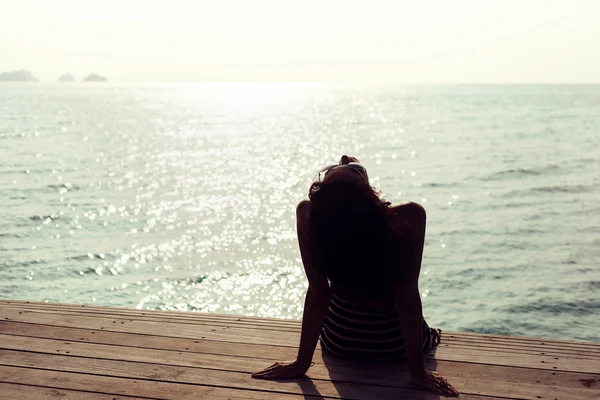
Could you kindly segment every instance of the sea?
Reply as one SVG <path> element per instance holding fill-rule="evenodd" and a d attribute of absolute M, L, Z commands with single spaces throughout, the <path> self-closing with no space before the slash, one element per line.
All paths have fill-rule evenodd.
<path fill-rule="evenodd" d="M 600 338 L 600 85 L 371 85 L 307 83 L 195 83 L 191 84 L 7 83 L 0 84 L 0 298 L 284 318 L 301 318 L 307 283 L 300 258 L 295 229 L 295 209 L 322 168 L 345 154 L 358 157 L 368 170 L 372 185 L 392 202 L 416 201 L 425 207 L 428 217 L 427 234 L 419 286 L 427 323 L 444 330 L 594 341 Z"/>

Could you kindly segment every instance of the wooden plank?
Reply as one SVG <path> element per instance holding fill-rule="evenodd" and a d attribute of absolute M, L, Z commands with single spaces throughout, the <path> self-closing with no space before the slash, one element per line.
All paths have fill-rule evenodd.
<path fill-rule="evenodd" d="M 496 349 L 500 351 L 532 353 L 541 353 L 546 352 L 550 355 L 578 354 L 584 358 L 588 358 L 596 356 L 600 357 L 600 351 L 593 348 L 584 349 L 579 346 L 569 346 L 557 345 L 552 342 L 545 342 L 542 338 L 536 342 L 522 342 L 513 340 L 509 337 L 505 337 L 501 340 L 496 338 L 490 338 L 485 335 L 473 338 L 455 333 L 444 333 L 443 336 L 444 343 L 452 345 L 457 344 L 472 346 L 481 346 L 491 350 Z M 233 327 L 238 328 L 250 328 L 254 331 L 263 329 L 276 331 L 277 337 L 281 331 L 290 331 L 299 334 L 299 329 L 277 329 L 270 326 L 264 329 L 262 326 L 246 325 L 236 321 L 228 322 L 220 322 L 212 318 L 209 320 L 200 313 L 197 318 L 187 318 L 190 324 L 197 324 L 190 321 L 197 320 L 199 325 L 213 325 L 211 329 L 224 329 Z M 167 321 L 163 321 L 159 318 L 153 318 L 142 315 L 138 311 L 129 314 L 130 318 L 117 314 L 106 312 L 97 315 L 118 320 L 124 319 L 126 321 L 133 319 L 141 321 L 168 322 L 173 324 L 180 319 L 172 319 Z M 53 308 L 52 311 L 44 310 L 44 313 L 57 313 L 67 315 L 95 315 L 92 311 L 80 312 L 74 314 L 64 310 Z M 260 337 L 273 337 L 262 333 L 261 332 Z M 36 309 L 29 312 L 40 312 L 40 309 Z M 245 336 L 255 335 L 251 332 Z M 21 313 L 28 311 L 19 311 Z M 139 313 L 137 317 L 135 313 Z"/>
<path fill-rule="evenodd" d="M 39 400 L 50 399 L 73 400 L 125 400 L 142 399 L 139 397 L 127 397 L 104 394 L 100 394 L 91 392 L 85 392 L 63 389 L 59 389 L 48 387 L 40 387 L 27 385 L 6 383 L 0 382 L 0 390 L 1 398 L 5 400 Z"/>
<path fill-rule="evenodd" d="M 61 324 L 65 326 L 83 327 L 101 330 L 107 330 L 145 334 L 155 334 L 174 337 L 201 338 L 211 338 L 229 341 L 262 344 L 267 342 L 272 345 L 294 346 L 298 343 L 299 334 L 295 332 L 286 332 L 286 335 L 276 335 L 270 336 L 265 330 L 217 326 L 203 326 L 197 325 L 193 326 L 174 324 L 166 324 L 156 321 L 140 321 L 133 319 L 125 319 L 105 318 L 56 313 L 49 313 L 28 311 L 18 312 L 11 310 L 3 310 L 1 314 L 5 320 L 31 322 L 43 324 Z"/>
<path fill-rule="evenodd" d="M 532 354 L 547 355 L 551 357 L 562 357 L 576 355 L 580 358 L 589 359 L 596 357 L 600 357 L 600 353 L 590 349 L 582 350 L 570 348 L 561 345 L 559 349 L 553 347 L 544 342 L 540 345 L 533 345 L 510 341 L 502 341 L 495 339 L 486 339 L 482 342 L 481 340 L 473 341 L 464 341 L 462 336 L 455 334 L 449 334 L 443 333 L 443 346 L 449 346 L 467 348 L 472 349 L 482 347 L 487 351 L 497 351 L 505 353 L 513 353 Z M 226 329 L 234 326 L 239 327 L 239 321 L 233 325 L 227 322 L 227 325 L 211 329 Z M 246 337 L 255 335 L 254 328 L 252 332 L 246 333 Z M 259 336 L 264 339 L 264 334 L 260 333 Z M 131 310 L 135 313 L 139 313 L 139 311 Z M 117 315 L 115 319 L 121 318 Z M 183 313 L 174 313 L 178 315 Z M 140 318 L 135 319 L 140 321 Z M 276 333 L 281 333 L 281 330 Z M 274 342 L 270 339 L 269 342 Z M 132 314 L 132 317 L 136 315 Z"/>
<path fill-rule="evenodd" d="M 361 385 L 352 383 L 324 381 L 314 379 L 288 380 L 279 382 L 252 379 L 248 373 L 243 373 L 177 366 L 109 360 L 5 350 L 0 350 L 0 363 L 14 367 L 33 367 L 47 370 L 79 373 L 124 378 L 128 380 L 138 381 L 194 384 L 195 388 L 202 387 L 250 390 L 277 393 L 328 397 L 350 399 L 363 399 L 367 398 L 419 400 L 426 398 L 436 398 L 440 397 L 417 389 L 407 389 L 387 386 Z M 490 397 L 465 394 L 461 398 L 466 399 L 490 399 Z"/>
<path fill-rule="evenodd" d="M 8 322 L 0 323 L 0 332 L 7 334 L 28 335 L 38 338 L 45 338 L 84 343 L 88 342 L 113 345 L 134 347 L 144 349 L 169 350 L 178 351 L 185 354 L 194 353 L 200 353 L 228 355 L 266 359 L 265 363 L 274 360 L 286 360 L 295 358 L 297 348 L 261 345 L 243 344 L 215 341 L 182 339 L 157 336 L 144 336 L 142 341 L 135 334 L 104 331 L 97 331 L 75 328 L 67 328 L 37 325 L 31 326 L 27 324 Z M 348 361 L 341 359 L 333 359 L 329 364 L 336 365 L 347 365 Z M 314 358 L 316 362 L 322 357 L 321 350 L 317 349 Z M 438 364 L 445 361 L 437 357 Z M 363 366 L 370 364 L 362 362 Z"/>
<path fill-rule="evenodd" d="M 299 320 L 238 316 L 232 315 L 196 312 L 162 311 L 147 311 L 125 308 L 117 308 L 82 305 L 70 305 L 34 302 L 28 302 L 4 300 L 0 302 L 0 308 L 2 304 L 27 308 L 33 306 L 38 309 L 54 309 L 58 311 L 69 310 L 82 312 L 103 313 L 116 317 L 121 316 L 140 316 L 173 318 L 177 320 L 182 319 L 188 319 L 199 324 L 203 324 L 213 322 L 227 325 L 232 322 L 237 326 L 248 324 L 254 327 L 273 327 L 279 329 L 299 330 L 301 325 Z M 485 334 L 476 334 L 465 332 L 445 332 L 446 340 L 455 339 L 488 343 L 493 342 L 507 342 L 513 345 L 517 343 L 532 344 L 544 346 L 559 346 L 559 348 L 568 348 L 583 349 L 600 352 L 600 343 L 571 341 L 552 339 L 542 339 L 526 337 L 508 336 Z"/>
<path fill-rule="evenodd" d="M 136 375 L 155 368 L 166 369 L 167 377 L 175 379 L 173 385 L 192 384 L 178 381 L 181 375 L 191 379 L 193 372 L 208 375 L 209 383 L 202 382 L 202 387 L 213 386 L 236 391 L 237 389 L 265 393 L 277 389 L 249 386 L 261 381 L 246 382 L 250 371 L 270 364 L 264 356 L 297 350 L 296 344 L 285 341 L 283 345 L 247 344 L 243 341 L 258 339 L 269 342 L 274 332 L 251 322 L 242 328 L 233 321 L 222 322 L 218 317 L 199 324 L 186 319 L 180 323 L 173 320 L 162 325 L 159 318 L 142 315 L 146 320 L 138 321 L 137 310 L 126 316 L 106 313 L 100 319 L 87 312 L 54 308 L 44 313 L 42 308 L 30 309 L 0 305 L 0 316 L 9 315 L 27 319 L 46 319 L 47 326 L 30 321 L 16 322 L 0 321 L 0 332 L 10 333 L 0 336 L 0 345 L 12 349 L 0 351 L 0 363 L 18 363 L 14 368 L 20 368 L 33 358 L 43 364 L 34 367 L 52 370 L 72 362 L 69 368 L 78 368 L 65 373 L 82 373 L 81 369 L 91 363 L 92 371 L 85 371 L 85 376 L 110 374 L 109 365 L 97 363 L 112 363 L 111 368 L 124 373 L 126 364 L 135 365 Z M 583 359 L 576 347 L 561 351 L 574 353 L 563 357 L 544 357 L 528 354 L 508 354 L 499 350 L 518 340 L 491 338 L 458 334 L 456 340 L 437 350 L 437 360 L 429 360 L 427 365 L 433 365 L 460 388 L 470 390 L 467 396 L 480 394 L 506 398 L 564 398 L 600 398 L 600 394 L 593 386 L 600 378 L 599 373 L 575 373 L 559 371 L 557 364 L 562 367 L 581 366 L 583 362 L 599 364 L 591 351 L 588 359 Z M 403 366 L 400 371 L 388 365 L 353 362 L 335 358 L 333 362 L 317 350 L 317 363 L 310 371 L 312 392 L 306 392 L 300 385 L 290 392 L 288 387 L 283 386 L 287 394 L 322 396 L 320 388 L 339 397 L 356 398 L 378 396 L 395 395 L 386 392 L 381 388 L 407 390 L 401 385 L 408 385 L 408 377 Z M 112 323 L 109 329 L 59 327 L 65 322 L 92 324 L 94 320 L 103 324 Z M 132 324 L 136 329 L 144 327 L 151 330 L 160 325 L 167 333 L 130 332 Z M 518 351 L 531 352 L 547 344 L 538 339 Z M 208 336 L 217 335 L 222 338 L 208 337 L 202 340 L 186 337 L 192 330 Z M 521 358 L 528 358 L 533 368 L 515 368 Z M 32 338 L 26 335 L 37 335 L 40 328 L 46 335 L 59 337 L 55 339 Z M 509 356 L 508 366 L 493 365 L 500 356 Z M 163 381 L 160 377 L 149 378 L 133 375 L 132 380 Z M 241 340 L 223 341 L 222 336 L 248 336 Z M 64 340 L 63 334 L 82 335 L 71 342 Z M 185 351 L 168 350 L 164 345 L 173 342 L 170 346 L 183 347 Z M 98 339 L 113 340 L 115 344 L 94 344 Z M 456 360 L 445 360 L 439 357 L 445 352 L 448 357 L 463 357 Z M 546 365 L 536 367 L 534 361 L 543 363 L 550 358 L 555 359 Z M 184 337 L 169 337 L 184 329 Z M 60 361 L 54 353 L 69 354 Z M 284 334 L 287 338 L 298 334 L 292 330 Z M 140 348 L 140 341 L 156 348 Z M 128 338 L 132 346 L 123 345 L 122 338 Z M 197 351 L 200 346 L 205 353 Z"/>
<path fill-rule="evenodd" d="M 443 343 L 447 345 L 458 344 L 472 346 L 480 346 L 485 347 L 490 350 L 496 349 L 500 351 L 532 353 L 541 352 L 549 352 L 555 355 L 564 354 L 578 354 L 585 358 L 597 356 L 600 357 L 600 352 L 596 352 L 592 350 L 584 350 L 565 348 L 556 348 L 543 345 L 539 346 L 533 345 L 518 345 L 513 342 L 502 342 L 494 340 L 492 344 L 488 341 L 465 342 L 462 339 L 451 341 L 455 334 L 447 334 L 443 333 Z M 251 329 L 247 327 L 240 327 L 236 324 L 228 324 L 223 326 L 194 326 L 194 331 L 198 333 L 231 330 L 236 331 L 236 336 L 242 336 L 250 338 L 260 338 L 261 341 L 268 340 L 280 345 L 294 345 L 291 343 L 276 342 L 281 338 L 280 332 L 264 332 L 260 329 Z M 62 313 L 58 311 L 43 312 L 40 310 L 30 310 L 26 311 L 16 311 L 19 315 L 41 313 L 45 315 L 50 314 L 57 314 L 71 317 L 80 315 L 68 313 Z M 123 324 L 134 321 L 149 322 L 159 322 L 159 320 L 148 321 L 134 317 L 125 319 L 117 317 L 115 318 L 109 318 L 113 324 L 118 322 Z M 287 338 L 291 337 L 293 342 L 297 342 L 299 335 L 299 331 L 293 332 L 286 336 Z M 3 315 L 14 314 L 14 310 L 4 310 Z M 92 317 L 92 315 L 85 313 L 81 317 Z M 237 329 L 250 329 L 244 332 L 236 330 Z"/>
<path fill-rule="evenodd" d="M 66 315 L 22 312 L 24 313 L 10 316 L 13 320 L 60 326 L 69 326 L 117 332 L 125 332 L 194 339 L 203 339 L 234 342 L 275 345 L 293 347 L 297 347 L 298 337 L 289 338 L 290 334 L 283 335 L 279 338 L 265 338 L 260 336 L 261 331 L 251 332 L 247 329 L 226 328 L 227 330 L 215 328 L 210 330 L 180 326 L 166 326 L 153 322 L 142 322 L 131 320 L 123 321 L 117 324 L 115 320 L 85 316 L 74 317 Z M 535 355 L 511 354 L 486 351 L 478 349 L 457 349 L 442 346 L 437 349 L 436 358 L 449 361 L 460 361 L 499 365 L 581 372 L 596 373 L 600 372 L 600 363 L 595 360 L 569 358 L 563 357 L 552 357 L 545 355 Z"/>
<path fill-rule="evenodd" d="M 572 359 L 566 358 L 543 356 L 535 356 L 537 357 L 518 355 L 513 355 L 509 358 L 504 357 L 507 355 L 500 353 L 491 353 L 483 351 L 468 349 L 455 349 L 442 347 L 438 349 L 436 357 L 439 359 L 457 361 L 465 361 L 496 364 L 501 365 L 518 365 L 518 366 L 539 368 L 561 370 L 570 370 L 584 372 L 598 372 L 592 368 L 598 368 L 598 363 L 593 360 Z M 212 332 L 212 337 L 207 333 L 203 333 L 205 338 L 216 340 L 226 340 L 225 335 Z M 121 324 L 113 325 L 112 331 L 120 331 Z M 152 333 L 152 329 L 148 328 L 142 329 L 141 328 L 137 331 Z M 154 331 L 161 332 L 160 327 L 153 326 Z M 229 335 L 235 339 L 240 340 L 237 334 Z M 132 332 L 128 328 L 125 332 Z M 258 340 L 263 343 L 268 341 Z"/>
<path fill-rule="evenodd" d="M 534 345 L 518 343 L 502 342 L 494 342 L 484 343 L 477 341 L 466 341 L 450 338 L 444 333 L 442 333 L 442 345 L 456 348 L 460 347 L 477 348 L 481 348 L 490 351 L 513 352 L 528 354 L 543 354 L 558 356 L 569 356 L 579 358 L 596 359 L 600 358 L 600 352 L 579 349 L 565 348 L 557 348 L 552 346 L 542 345 Z"/>
<path fill-rule="evenodd" d="M 445 340 L 442 333 L 442 341 L 439 347 L 449 347 L 453 350 L 464 349 L 481 349 L 482 351 L 497 352 L 505 354 L 540 355 L 544 355 L 552 357 L 560 357 L 575 358 L 593 360 L 600 360 L 600 355 L 591 354 L 583 351 L 563 351 L 543 348 L 519 347 L 507 345 L 498 346 L 482 345 L 477 343 L 450 342 Z"/>
<path fill-rule="evenodd" d="M 28 309 L 16 307 L 11 307 L 9 312 L 17 312 L 22 314 L 31 313 L 56 314 L 71 316 L 76 316 L 111 319 L 111 320 L 126 321 L 134 320 L 138 321 L 155 322 L 159 322 L 163 324 L 169 324 L 203 328 L 201 327 L 221 328 L 230 327 L 245 328 L 253 330 L 262 330 L 271 331 L 274 335 L 278 332 L 286 332 L 299 333 L 300 329 L 286 327 L 284 326 L 278 327 L 275 325 L 257 325 L 253 323 L 245 323 L 237 321 L 222 321 L 217 319 L 201 318 L 173 318 L 154 316 L 145 313 L 138 315 L 132 313 L 128 315 L 124 315 L 119 313 L 102 312 L 98 313 L 91 311 L 82 312 L 77 310 L 45 309 L 38 308 L 34 309 Z M 2 315 L 3 306 L 0 306 L 0 315 Z"/>
<path fill-rule="evenodd" d="M 497 340 L 501 341 L 504 340 L 514 342 L 524 342 L 552 344 L 585 348 L 600 349 L 600 342 L 591 342 L 572 340 L 566 340 L 547 338 L 537 338 L 521 336 L 511 336 L 491 334 L 484 333 L 484 334 L 465 332 L 452 332 L 453 335 L 459 336 L 464 339 L 483 340 L 495 341 Z"/>
<path fill-rule="evenodd" d="M 491 343 L 502 343 L 520 346 L 543 346 L 547 348 L 552 347 L 559 349 L 573 349 L 596 353 L 596 354 L 600 352 L 600 347 L 592 342 L 566 342 L 555 340 L 531 338 L 526 338 L 507 336 L 499 336 L 486 334 L 472 335 L 467 333 L 447 332 L 446 335 L 449 340 L 459 340 L 465 342 L 474 342 L 490 344 Z"/>
<path fill-rule="evenodd" d="M 587 359 L 591 359 L 600 358 L 600 352 L 596 353 L 588 351 L 565 349 L 556 350 L 542 346 L 532 346 L 530 345 L 517 347 L 513 344 L 504 344 L 500 343 L 496 345 L 496 343 L 490 344 L 481 344 L 477 342 L 449 341 L 447 340 L 448 336 L 443 334 L 443 339 L 442 346 L 448 346 L 473 349 L 480 348 L 487 351 L 496 351 L 504 353 L 515 353 L 541 355 L 545 355 L 557 357 L 571 357 Z M 122 317 L 111 318 L 114 321 L 130 321 L 134 319 L 137 321 L 149 321 L 144 318 L 133 318 L 122 319 Z M 42 314 L 59 314 L 71 316 L 75 316 L 77 314 L 68 313 L 64 314 L 55 311 L 53 312 L 45 312 Z M 225 327 L 236 327 L 237 324 L 228 323 Z M 18 311 L 19 315 L 27 314 L 30 311 Z M 82 315 L 91 318 L 90 311 Z M 246 336 L 254 336 L 256 332 L 252 332 Z M 217 329 L 224 329 L 224 326 L 217 326 Z M 264 338 L 264 334 L 260 333 L 257 335 Z M 161 321 L 153 319 L 153 323 Z M 36 310 L 35 312 L 41 312 L 41 310 Z M 106 313 L 101 316 L 106 316 Z"/>
<path fill-rule="evenodd" d="M 97 375 L 92 375 L 78 372 L 72 373 L 50 370 L 21 367 L 4 366 L 0 365 L 0 382 L 53 388 L 59 390 L 67 390 L 87 392 L 109 392 L 113 396 L 134 396 L 138 398 L 153 399 L 195 400 L 200 399 L 233 400 L 302 400 L 300 396 L 281 393 L 233 389 L 205 386 L 193 384 L 181 384 L 147 380 L 134 379 Z M 320 399 L 320 396 L 313 396 L 306 394 L 303 399 Z"/>
<path fill-rule="evenodd" d="M 0 300 L 0 307 L 7 306 L 9 307 L 31 309 L 45 309 L 49 307 L 60 310 L 67 309 L 75 311 L 98 313 L 108 312 L 114 314 L 120 314 L 124 316 L 137 315 L 144 314 L 148 316 L 156 316 L 168 318 L 190 319 L 205 318 L 217 321 L 228 322 L 239 322 L 265 326 L 282 326 L 299 329 L 301 324 L 300 320 L 281 318 L 258 317 L 230 314 L 223 314 L 193 311 L 157 310 L 142 310 L 131 308 L 114 307 L 52 303 L 22 301 Z"/>
<path fill-rule="evenodd" d="M 269 321 L 246 320 L 246 317 L 228 317 L 224 318 L 217 314 L 190 312 L 186 313 L 173 311 L 145 311 L 130 309 L 114 309 L 106 307 L 98 307 L 94 309 L 79 307 L 57 305 L 53 304 L 48 306 L 36 305 L 34 307 L 24 304 L 0 304 L 0 309 L 5 307 L 21 311 L 32 311 L 55 312 L 77 315 L 85 315 L 104 316 L 108 318 L 134 318 L 142 320 L 167 322 L 165 323 L 192 324 L 200 325 L 213 324 L 219 326 L 235 324 L 237 326 L 245 326 L 262 329 L 299 331 L 301 327 L 300 321 L 293 320 Z"/>
<path fill-rule="evenodd" d="M 512 368 L 462 363 L 431 361 L 427 363 L 427 368 L 436 369 L 456 385 L 458 390 L 474 394 L 493 396 L 499 393 L 505 396 L 532 399 L 537 399 L 539 393 L 550 392 L 573 399 L 588 399 L 595 396 L 600 397 L 600 390 L 586 389 L 582 383 L 590 379 L 600 380 L 600 375 L 576 374 L 563 372 L 555 373 L 543 370 Z M 148 363 L 222 370 L 235 372 L 250 373 L 263 368 L 270 363 L 262 359 L 245 357 L 242 363 L 239 356 L 232 356 L 161 350 L 140 349 L 135 347 L 105 345 L 0 335 L 0 346 L 5 349 L 22 350 L 51 354 L 68 354 L 72 356 Z M 309 371 L 309 376 L 314 379 L 340 381 L 364 384 L 383 385 L 398 387 L 410 387 L 410 380 L 404 365 L 364 365 L 364 363 L 348 362 L 345 366 L 331 365 L 322 360 L 316 360 L 316 364 Z M 469 381 L 469 387 L 461 387 L 454 382 Z"/>
<path fill-rule="evenodd" d="M 268 345 L 223 342 L 219 341 L 199 340 L 149 335 L 145 335 L 141 338 L 135 334 L 124 332 L 100 331 L 85 329 L 46 325 L 41 325 L 17 322 L 0 321 L 0 332 L 7 334 L 72 341 L 76 341 L 129 346 L 147 349 L 164 349 L 188 352 L 209 353 L 231 355 L 242 355 L 249 354 L 256 358 L 263 358 L 267 360 L 273 358 L 282 360 L 293 359 L 297 352 L 297 347 L 272 346 Z M 317 349 L 315 354 L 320 354 L 321 350 Z"/>
<path fill-rule="evenodd" d="M 38 338 L 46 338 L 72 342 L 93 343 L 132 347 L 144 350 L 170 350 L 182 353 L 185 358 L 195 353 L 201 353 L 230 356 L 247 357 L 264 360 L 265 365 L 275 360 L 282 360 L 293 359 L 296 354 L 296 348 L 233 343 L 214 341 L 181 339 L 156 336 L 144 336 L 143 342 L 138 336 L 128 333 L 97 331 L 75 328 L 68 328 L 31 325 L 17 323 L 5 323 L 4 327 L 0 322 L 0 331 L 9 334 L 15 333 L 20 334 L 27 334 L 26 330 L 32 330 L 30 334 Z M 356 362 L 337 358 L 329 361 L 329 365 L 350 366 Z M 469 362 L 464 368 L 473 368 L 473 372 L 478 376 L 481 365 Z M 314 361 L 318 364 L 322 362 L 323 355 L 318 348 L 315 353 Z M 561 372 L 540 370 L 540 375 L 544 372 L 548 374 L 545 379 L 556 375 L 562 377 Z M 435 362 L 439 366 L 444 364 L 455 365 L 458 361 L 445 361 L 438 358 Z M 377 367 L 378 364 L 361 362 L 359 366 L 370 368 Z M 490 376 L 507 374 L 503 369 L 491 371 Z M 485 366 L 486 370 L 493 366 Z M 430 362 L 435 361 L 430 358 Z"/>
<path fill-rule="evenodd" d="M 111 315 L 136 316 L 163 317 L 167 319 L 173 318 L 178 319 L 188 319 L 202 325 L 208 321 L 225 324 L 233 322 L 238 326 L 244 324 L 250 324 L 254 327 L 259 326 L 290 329 L 300 329 L 300 321 L 287 319 L 260 318 L 230 315 L 207 313 L 168 311 L 146 311 L 124 308 L 101 307 L 82 305 L 69 305 L 45 303 L 5 301 L 0 301 L 0 304 L 4 303 L 17 307 L 45 309 L 54 309 L 59 311 L 72 310 L 80 312 L 105 313 Z M 492 341 L 503 341 L 507 340 L 511 342 L 532 342 L 537 344 L 571 346 L 579 348 L 594 348 L 600 351 L 600 343 L 581 342 L 550 339 L 523 338 L 498 335 L 444 332 L 449 339 L 455 338 L 463 340 Z"/>
<path fill-rule="evenodd" d="M 141 347 L 141 341 L 133 336 L 117 336 L 113 339 L 100 339 L 102 334 L 110 336 L 111 332 L 106 332 L 102 331 L 91 334 L 92 331 L 86 329 L 80 330 L 76 328 L 64 328 L 46 325 L 34 325 L 18 322 L 0 321 L 0 331 L 8 334 L 46 338 L 63 338 L 64 340 L 92 342 L 110 344 L 118 344 L 123 343 Z M 174 348 L 180 350 L 198 349 L 199 352 L 207 351 L 204 347 L 214 348 L 214 345 L 208 344 L 205 338 L 199 346 L 197 341 L 174 338 L 164 342 L 159 336 L 158 341 L 159 345 L 152 344 L 157 338 L 146 336 L 142 346 L 150 348 L 160 348 L 156 346 L 170 346 L 182 343 Z M 518 353 L 536 355 L 546 355 L 549 357 L 559 357 L 582 358 L 586 359 L 597 360 L 598 357 L 567 354 L 555 352 L 522 351 L 508 348 L 504 348 L 493 351 L 500 351 L 503 353 Z M 295 357 L 296 352 L 295 348 L 286 346 L 279 351 L 282 355 L 282 359 L 286 359 Z M 245 347 L 252 348 L 257 348 L 256 354 L 266 354 L 272 346 L 254 345 L 249 344 Z M 460 348 L 477 349 L 477 346 L 467 345 L 460 345 L 452 344 L 453 351 Z M 450 346 L 442 342 L 441 346 Z"/>

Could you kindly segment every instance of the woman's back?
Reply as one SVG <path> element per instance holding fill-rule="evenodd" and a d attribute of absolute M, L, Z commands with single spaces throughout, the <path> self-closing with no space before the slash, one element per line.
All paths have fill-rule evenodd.
<path fill-rule="evenodd" d="M 423 354 L 439 342 L 439 331 L 428 327 L 423 318 L 418 283 L 425 233 L 425 214 L 423 208 L 413 203 L 390 208 L 369 185 L 366 169 L 355 160 L 344 155 L 338 164 L 328 167 L 324 179 L 313 183 L 309 192 L 309 200 L 302 201 L 297 208 L 297 229 L 300 252 L 309 284 L 305 299 L 300 342 L 297 359 L 291 363 L 277 363 L 252 375 L 257 378 L 271 379 L 302 376 L 310 366 L 317 342 L 320 338 L 323 349 L 339 356 L 390 360 L 407 357 L 409 371 L 414 383 L 440 394 L 459 395 L 442 376 L 424 368 Z M 402 226 L 405 221 L 411 229 L 404 231 Z"/>
<path fill-rule="evenodd" d="M 400 242 L 401 235 L 389 209 L 389 203 L 382 201 L 367 182 L 329 179 L 327 175 L 323 181 L 313 184 L 309 193 L 310 203 L 308 214 L 308 225 L 317 265 L 332 283 L 332 285 L 349 294 L 353 293 L 359 297 L 375 299 L 391 298 L 389 283 L 396 278 L 398 265 L 394 256 L 395 248 Z"/>

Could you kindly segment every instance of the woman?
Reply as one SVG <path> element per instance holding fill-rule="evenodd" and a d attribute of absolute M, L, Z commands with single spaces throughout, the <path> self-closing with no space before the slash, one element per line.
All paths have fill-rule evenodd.
<path fill-rule="evenodd" d="M 414 202 L 393 206 L 381 199 L 369 184 L 367 171 L 354 157 L 342 156 L 340 162 L 323 170 L 324 178 L 313 183 L 309 191 L 309 200 L 302 201 L 297 208 L 297 230 L 301 255 L 309 285 L 306 296 L 298 355 L 296 361 L 277 363 L 251 376 L 255 378 L 269 379 L 301 377 L 310 367 L 317 341 L 320 337 L 322 349 L 340 357 L 380 360 L 395 360 L 406 359 L 412 381 L 418 386 L 443 395 L 458 396 L 458 392 L 439 374 L 425 369 L 423 354 L 439 344 L 439 330 L 429 328 L 423 318 L 418 283 L 424 243 L 426 214 L 422 207 Z"/>

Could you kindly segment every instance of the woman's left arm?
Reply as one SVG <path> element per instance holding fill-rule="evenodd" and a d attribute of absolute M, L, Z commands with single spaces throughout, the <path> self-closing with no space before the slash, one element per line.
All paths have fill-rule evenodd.
<path fill-rule="evenodd" d="M 423 326 L 422 305 L 420 296 L 416 282 L 407 284 L 395 285 L 394 290 L 394 295 L 397 311 L 402 324 L 402 328 L 407 356 L 407 365 L 409 372 L 412 377 L 418 377 L 425 374 L 424 357 L 422 348 L 423 340 Z"/>
<path fill-rule="evenodd" d="M 431 392 L 451 397 L 458 397 L 459 393 L 443 376 L 434 371 L 427 370 L 424 365 L 423 342 L 423 326 L 422 305 L 418 289 L 415 281 L 414 284 L 395 285 L 394 290 L 397 311 L 402 323 L 402 328 L 407 356 L 407 364 L 409 373 L 414 384 Z"/>

